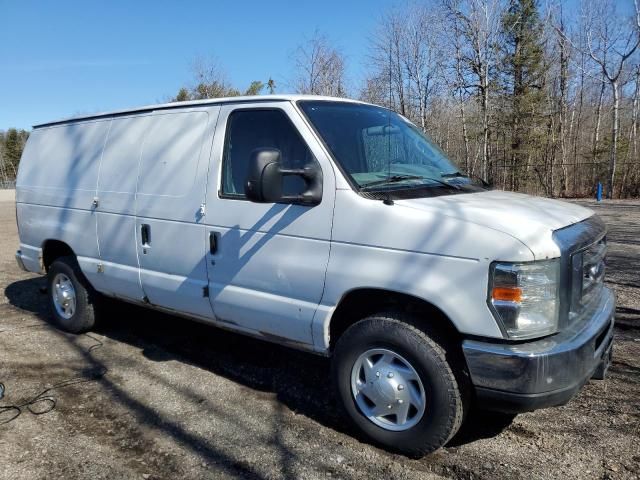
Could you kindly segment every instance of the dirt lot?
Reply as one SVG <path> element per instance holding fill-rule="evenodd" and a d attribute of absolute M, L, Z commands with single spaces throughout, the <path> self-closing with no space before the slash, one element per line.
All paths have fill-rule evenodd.
<path fill-rule="evenodd" d="M 12 202 L 0 200 L 0 328 L 0 379 L 8 388 L 0 405 L 20 404 L 31 399 L 50 386 L 59 386 L 45 394 L 56 400 L 55 409 L 37 416 L 24 408 L 20 416 L 0 426 L 0 479 L 62 478 L 302 478 L 423 478 L 527 478 L 640 478 L 640 202 L 583 203 L 594 207 L 610 226 L 607 281 L 618 293 L 616 344 L 613 363 L 607 381 L 590 383 L 568 406 L 520 415 L 514 419 L 477 413 L 447 447 L 421 460 L 412 460 L 383 451 L 357 440 L 336 414 L 328 382 L 328 361 L 179 319 L 123 305 L 111 308 L 106 322 L 89 335 L 69 336 L 48 325 L 42 278 L 19 271 L 12 258 L 18 242 Z M 52 402 L 44 400 L 31 405 L 35 412 L 51 410 Z M 13 410 L 0 414 L 0 423 L 15 415 Z"/>

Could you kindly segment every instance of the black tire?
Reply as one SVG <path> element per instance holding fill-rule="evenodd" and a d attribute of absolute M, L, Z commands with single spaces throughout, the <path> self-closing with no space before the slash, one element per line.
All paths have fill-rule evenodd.
<path fill-rule="evenodd" d="M 95 325 L 95 315 L 94 304 L 96 300 L 96 295 L 84 277 L 74 256 L 66 256 L 55 259 L 50 266 L 48 272 L 48 287 L 47 291 L 50 310 L 56 324 L 62 329 L 71 333 L 81 333 L 90 330 Z M 75 294 L 75 308 L 72 315 L 68 318 L 60 314 L 56 306 L 54 298 L 56 290 L 54 283 L 55 279 L 61 274 L 71 281 Z"/>
<path fill-rule="evenodd" d="M 461 426 L 468 401 L 468 392 L 462 367 L 451 347 L 447 351 L 446 342 L 441 340 L 436 341 L 437 335 L 428 333 L 417 327 L 414 319 L 397 312 L 388 312 L 370 316 L 352 325 L 339 339 L 335 348 L 332 364 L 332 370 L 337 392 L 347 416 L 358 430 L 375 443 L 387 449 L 417 458 L 434 451 L 446 444 L 455 434 Z M 391 431 L 375 424 L 364 415 L 355 401 L 351 388 L 351 371 L 359 356 L 369 350 L 379 348 L 391 350 L 406 359 L 417 373 L 423 385 L 426 396 L 426 406 L 422 418 L 412 427 L 403 431 Z"/>

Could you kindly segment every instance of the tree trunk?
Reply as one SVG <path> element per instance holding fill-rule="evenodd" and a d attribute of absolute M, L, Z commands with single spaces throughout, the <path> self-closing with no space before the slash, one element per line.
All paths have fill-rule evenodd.
<path fill-rule="evenodd" d="M 562 36 L 560 39 L 560 103 L 558 125 L 558 134 L 560 145 L 560 157 L 561 171 L 559 195 L 565 198 L 567 191 L 567 179 L 568 175 L 566 163 L 566 142 L 565 127 L 567 116 L 567 95 L 568 73 L 568 60 L 566 40 Z"/>
<path fill-rule="evenodd" d="M 613 192 L 616 169 L 617 155 L 618 132 L 619 128 L 619 86 L 617 80 L 611 83 L 613 94 L 612 130 L 612 137 L 610 157 L 609 172 L 607 186 L 607 198 L 613 198 Z"/>
<path fill-rule="evenodd" d="M 482 105 L 483 127 L 482 164 L 482 176 L 485 181 L 488 181 L 488 171 L 487 167 L 488 163 L 488 148 L 489 126 L 489 119 L 488 106 L 489 102 L 488 89 L 488 85 L 486 85 L 486 80 L 482 80 L 484 85 L 482 91 Z"/>
<path fill-rule="evenodd" d="M 420 76 L 416 76 L 416 90 L 418 91 L 419 103 L 419 113 L 421 128 L 423 132 L 426 132 L 426 100 L 424 97 L 423 88 Z"/>
<path fill-rule="evenodd" d="M 573 137 L 574 125 L 576 114 L 575 102 L 571 109 L 571 113 L 568 130 L 566 135 L 567 139 L 565 142 L 565 149 L 568 140 L 570 146 L 570 142 Z M 568 180 L 567 183 L 567 190 L 569 190 L 575 195 L 577 187 L 577 179 L 576 175 L 577 169 L 575 163 L 572 169 L 572 180 L 573 184 L 570 189 Z M 567 171 L 567 177 L 569 174 Z"/>
<path fill-rule="evenodd" d="M 461 118 L 464 147 L 465 156 L 464 159 L 465 169 L 465 173 L 471 174 L 474 172 L 470 172 L 469 143 L 466 121 L 464 103 L 463 99 L 461 97 L 460 106 Z"/>
<path fill-rule="evenodd" d="M 598 155 L 599 136 L 600 130 L 603 99 L 605 89 L 604 76 L 603 74 L 602 82 L 596 112 L 596 121 L 593 140 L 592 157 L 592 183 L 597 181 L 596 174 L 596 166 Z"/>
<path fill-rule="evenodd" d="M 407 117 L 406 107 L 404 87 L 404 76 L 402 72 L 400 47 L 397 43 L 395 46 L 395 53 L 396 57 L 395 62 L 396 77 L 398 93 L 399 101 L 399 107 L 401 115 Z"/>
<path fill-rule="evenodd" d="M 512 159 L 515 171 L 514 173 L 515 183 L 514 188 L 518 190 L 521 174 L 521 168 L 523 155 L 522 154 L 523 141 L 521 129 L 522 111 L 522 98 L 524 94 L 523 79 L 523 71 L 521 62 L 515 62 L 513 65 L 513 79 L 512 108 L 513 113 L 512 124 L 513 128 L 512 133 Z M 520 37 L 516 36 L 514 39 L 514 47 L 513 58 L 519 58 L 521 45 Z"/>
<path fill-rule="evenodd" d="M 574 194 L 578 193 L 577 189 L 582 187 L 582 169 L 578 163 L 578 145 L 581 143 L 579 139 L 581 134 L 583 103 L 584 105 L 584 79 L 585 75 L 584 70 L 585 54 L 581 52 L 580 85 L 580 90 L 578 108 L 575 129 L 575 134 L 573 137 L 573 153 L 574 173 L 575 177 L 577 172 L 577 178 L 574 182 Z"/>
<path fill-rule="evenodd" d="M 630 149 L 629 149 L 632 153 L 631 164 L 632 164 L 638 161 L 638 147 L 637 143 L 638 121 L 638 113 L 640 90 L 640 66 L 636 67 L 635 86 L 633 102 L 632 117 Z M 633 179 L 633 172 L 631 176 Z"/>

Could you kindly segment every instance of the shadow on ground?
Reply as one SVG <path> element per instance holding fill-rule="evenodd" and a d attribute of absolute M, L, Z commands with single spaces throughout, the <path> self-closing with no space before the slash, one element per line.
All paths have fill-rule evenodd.
<path fill-rule="evenodd" d="M 181 318 L 121 302 L 105 300 L 99 310 L 99 321 L 93 331 L 109 338 L 138 348 L 147 359 L 157 362 L 178 361 L 198 367 L 224 377 L 259 392 L 273 393 L 280 402 L 296 413 L 305 415 L 325 426 L 349 435 L 357 436 L 342 416 L 330 382 L 330 361 L 326 358 L 298 351 Z M 448 447 L 457 447 L 484 438 L 494 437 L 510 426 L 515 416 L 483 412 L 479 416 L 472 411 L 461 430 L 449 443 Z M 12 283 L 5 288 L 5 295 L 13 306 L 34 313 L 42 320 L 50 322 L 44 291 L 47 283 L 42 276 Z"/>

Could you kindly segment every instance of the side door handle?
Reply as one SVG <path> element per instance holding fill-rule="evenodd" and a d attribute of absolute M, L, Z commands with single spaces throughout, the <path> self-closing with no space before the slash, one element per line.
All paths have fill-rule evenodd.
<path fill-rule="evenodd" d="M 142 245 L 145 249 L 151 247 L 150 226 L 149 224 L 142 224 L 141 227 L 141 241 Z M 143 252 L 146 253 L 146 251 Z"/>
<path fill-rule="evenodd" d="M 218 236 L 217 232 L 210 232 L 209 237 L 209 246 L 210 254 L 216 254 L 218 249 Z"/>

